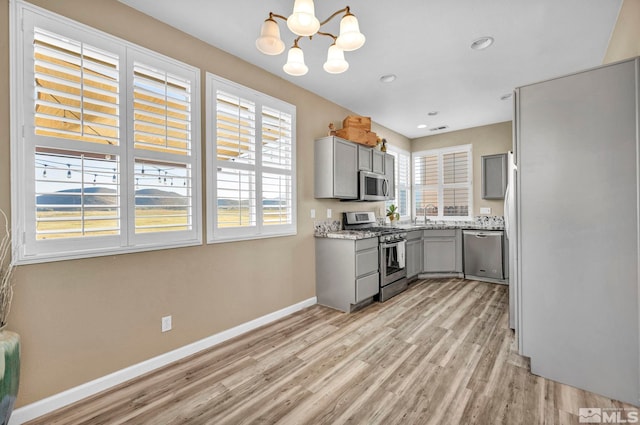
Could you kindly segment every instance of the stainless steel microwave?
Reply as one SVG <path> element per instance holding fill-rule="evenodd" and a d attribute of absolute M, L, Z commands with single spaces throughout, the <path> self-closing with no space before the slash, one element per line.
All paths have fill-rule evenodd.
<path fill-rule="evenodd" d="M 366 171 L 360 171 L 359 180 L 359 201 L 381 201 L 389 199 L 389 184 L 388 180 L 384 175 Z"/>

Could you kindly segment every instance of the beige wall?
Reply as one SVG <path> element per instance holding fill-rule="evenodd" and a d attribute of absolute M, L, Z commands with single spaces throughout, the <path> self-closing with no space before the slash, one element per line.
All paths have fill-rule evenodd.
<path fill-rule="evenodd" d="M 504 153 L 512 149 L 512 125 L 510 121 L 502 123 L 478 127 L 415 139 L 412 142 L 412 151 L 414 152 L 460 145 L 471 144 L 473 159 L 473 215 L 480 215 L 480 207 L 491 207 L 491 215 L 503 216 L 503 200 L 482 200 L 481 195 L 481 156 L 486 155 Z"/>
<path fill-rule="evenodd" d="M 624 0 L 620 11 L 616 25 L 612 34 L 606 54 L 603 63 L 611 63 L 640 55 L 640 0 Z"/>
<path fill-rule="evenodd" d="M 222 244 L 22 266 L 17 269 L 14 301 L 9 326 L 22 336 L 22 372 L 18 406 L 30 403 L 153 357 L 309 298 L 315 296 L 315 273 L 313 227 L 309 209 L 316 208 L 319 220 L 325 217 L 327 207 L 336 215 L 342 211 L 362 208 L 362 204 L 313 199 L 313 140 L 326 134 L 328 122 L 339 123 L 350 112 L 292 84 L 154 20 L 114 0 L 62 0 L 58 1 L 34 0 L 34 4 L 198 67 L 203 71 L 208 71 L 297 105 L 298 236 Z M 0 92 L 5 93 L 0 102 L 0 208 L 10 211 L 9 130 L 9 57 L 8 0 L 0 0 Z M 375 126 L 393 144 L 408 147 L 408 139 L 382 127 Z M 173 315 L 173 331 L 160 333 L 160 318 L 165 315 Z"/>

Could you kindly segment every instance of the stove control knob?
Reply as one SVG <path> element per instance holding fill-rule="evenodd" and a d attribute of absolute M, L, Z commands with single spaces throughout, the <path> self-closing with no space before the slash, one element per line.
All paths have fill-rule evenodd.
<path fill-rule="evenodd" d="M 392 239 L 391 235 L 389 235 L 385 237 L 386 241 L 391 241 Z"/>
<path fill-rule="evenodd" d="M 402 239 L 406 238 L 407 234 L 408 233 L 401 233 L 400 236 L 401 240 Z"/>

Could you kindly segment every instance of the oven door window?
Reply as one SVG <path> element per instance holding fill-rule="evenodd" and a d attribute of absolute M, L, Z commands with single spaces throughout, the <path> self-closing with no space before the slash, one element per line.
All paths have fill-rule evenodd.
<path fill-rule="evenodd" d="M 404 247 L 404 242 L 400 242 L 400 243 L 388 246 L 384 249 L 385 257 L 385 276 L 389 276 L 404 269 L 405 267 L 405 255 L 402 248 Z"/>

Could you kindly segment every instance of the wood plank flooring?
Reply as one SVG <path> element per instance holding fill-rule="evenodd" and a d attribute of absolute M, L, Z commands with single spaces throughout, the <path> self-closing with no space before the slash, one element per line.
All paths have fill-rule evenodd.
<path fill-rule="evenodd" d="M 233 424 L 410 424 L 577 424 L 579 407 L 634 408 L 628 405 L 532 375 L 527 360 L 516 353 L 513 333 L 508 327 L 508 295 L 506 286 L 458 279 L 436 279 L 416 282 L 407 291 L 383 304 L 376 303 L 356 313 L 346 314 L 321 306 L 314 306 L 100 394 L 27 423 L 31 425 L 130 424 L 176 425 Z"/>

